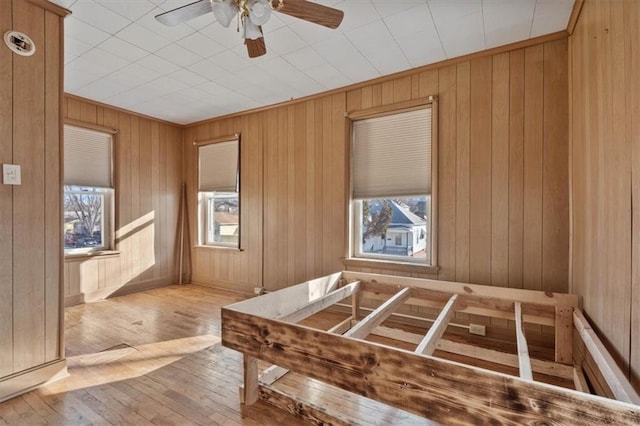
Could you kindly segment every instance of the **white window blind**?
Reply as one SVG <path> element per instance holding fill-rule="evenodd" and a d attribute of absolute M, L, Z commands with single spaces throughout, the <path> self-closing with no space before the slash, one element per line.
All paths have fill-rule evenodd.
<path fill-rule="evenodd" d="M 238 140 L 230 140 L 232 141 L 223 142 L 200 146 L 198 150 L 199 165 L 198 163 L 199 177 L 198 190 L 206 192 L 216 191 L 219 192 L 237 192 L 238 160 Z"/>
<path fill-rule="evenodd" d="M 69 125 L 64 125 L 64 184 L 68 185 L 109 188 L 113 187 L 112 176 L 112 152 L 113 138 L 111 134 Z"/>
<path fill-rule="evenodd" d="M 355 121 L 353 125 L 353 199 L 366 199 L 404 196 L 427 195 L 431 193 L 431 172 L 432 166 L 431 149 L 432 111 L 430 107 L 422 109 Z"/>

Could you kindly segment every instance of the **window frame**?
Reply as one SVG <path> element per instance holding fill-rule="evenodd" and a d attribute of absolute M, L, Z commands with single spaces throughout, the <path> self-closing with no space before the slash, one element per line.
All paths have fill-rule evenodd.
<path fill-rule="evenodd" d="M 433 95 L 424 98 L 362 110 L 347 113 L 348 129 L 349 156 L 347 164 L 349 168 L 349 184 L 347 198 L 347 243 L 345 261 L 345 265 L 399 269 L 405 268 L 412 271 L 435 273 L 439 270 L 437 249 L 438 205 L 438 97 Z M 431 190 L 429 206 L 430 223 L 428 225 L 427 233 L 432 238 L 429 242 L 431 250 L 431 261 L 425 261 L 392 255 L 378 254 L 369 254 L 363 255 L 359 249 L 362 238 L 362 227 L 358 222 L 361 217 L 361 203 L 353 197 L 353 151 L 354 147 L 353 134 L 353 122 L 360 120 L 413 111 L 421 108 L 431 108 L 431 156 L 432 160 L 431 169 Z"/>
<path fill-rule="evenodd" d="M 114 227 L 114 211 L 113 207 L 115 198 L 115 190 L 111 188 L 92 187 L 73 185 L 63 185 L 63 207 L 64 205 L 64 197 L 69 193 L 87 194 L 85 192 L 76 190 L 68 191 L 65 189 L 68 187 L 77 187 L 98 190 L 94 192 L 102 197 L 102 216 L 101 223 L 102 246 L 71 248 L 64 247 L 65 256 L 69 256 L 99 252 L 108 251 L 112 250 L 114 239 L 114 235 L 113 231 Z M 64 245 L 64 238 L 65 234 L 63 234 L 63 247 Z"/>
<path fill-rule="evenodd" d="M 62 164 L 62 188 L 61 192 L 63 211 L 63 222 L 64 220 L 64 198 L 67 191 L 64 189 L 69 186 L 96 189 L 103 195 L 102 218 L 102 246 L 98 247 L 88 247 L 67 249 L 64 245 L 64 228 L 63 226 L 62 245 L 63 252 L 65 258 L 71 258 L 86 255 L 93 255 L 103 253 L 113 253 L 116 248 L 116 240 L 115 236 L 116 222 L 116 203 L 117 181 L 115 160 L 117 153 L 117 136 L 118 130 L 111 128 L 82 122 L 77 120 L 65 119 L 63 125 L 63 137 L 62 144 L 64 149 L 64 126 L 69 126 L 95 132 L 100 132 L 110 136 L 110 159 L 111 187 L 90 186 L 86 185 L 69 184 L 64 181 L 64 161 Z"/>
<path fill-rule="evenodd" d="M 210 191 L 212 192 L 198 191 L 199 201 L 200 218 L 199 225 L 199 237 L 200 245 L 211 247 L 225 247 L 239 249 L 240 245 L 240 196 L 239 192 L 235 193 L 238 200 L 238 243 L 231 243 L 220 241 L 217 242 L 209 239 L 209 234 L 210 226 L 215 225 L 211 223 L 211 219 L 215 220 L 215 209 L 210 215 L 210 202 L 215 203 L 215 198 L 233 198 L 226 194 L 232 194 L 234 193 Z M 215 196 L 220 193 L 219 197 Z"/>
<path fill-rule="evenodd" d="M 241 162 L 242 142 L 240 133 L 235 133 L 231 135 L 218 137 L 211 139 L 199 140 L 193 141 L 195 162 L 196 166 L 195 171 L 195 194 L 197 203 L 196 228 L 196 233 L 195 246 L 214 249 L 221 249 L 242 251 L 242 216 L 241 185 Z M 209 224 L 208 205 L 208 200 L 214 198 L 205 194 L 228 193 L 228 191 L 200 191 L 200 147 L 233 141 L 237 141 L 237 162 L 236 185 L 236 192 L 238 199 L 238 244 L 221 242 L 209 242 L 207 233 Z"/>

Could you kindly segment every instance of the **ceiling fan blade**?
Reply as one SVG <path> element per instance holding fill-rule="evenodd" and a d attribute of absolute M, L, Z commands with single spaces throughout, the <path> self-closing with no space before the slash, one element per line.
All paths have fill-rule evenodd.
<path fill-rule="evenodd" d="M 254 40 L 250 39 L 245 39 L 245 43 L 247 47 L 248 55 L 251 58 L 255 58 L 263 55 L 267 53 L 264 37 L 259 38 Z"/>
<path fill-rule="evenodd" d="M 343 11 L 315 3 L 304 0 L 283 0 L 280 6 L 276 0 L 273 3 L 276 10 L 281 13 L 298 18 L 327 27 L 333 29 L 337 28 L 342 22 L 344 15 Z"/>
<path fill-rule="evenodd" d="M 210 12 L 212 12 L 212 8 L 210 0 L 200 0 L 163 13 L 155 16 L 156 20 L 168 26 L 174 26 Z"/>

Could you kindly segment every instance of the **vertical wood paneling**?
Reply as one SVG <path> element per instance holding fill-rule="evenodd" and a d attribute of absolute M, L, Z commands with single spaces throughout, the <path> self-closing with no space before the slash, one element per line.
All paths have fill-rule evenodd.
<path fill-rule="evenodd" d="M 45 361 L 52 361 L 61 357 L 60 338 L 60 306 L 61 254 L 62 236 L 59 230 L 62 222 L 61 153 L 60 126 L 61 121 L 60 102 L 62 81 L 60 72 L 61 44 L 61 17 L 45 11 L 45 39 L 46 43 L 45 60 L 45 130 L 44 134 L 45 148 L 45 197 L 44 201 L 45 211 Z"/>
<path fill-rule="evenodd" d="M 524 209 L 523 222 L 524 226 L 523 245 L 523 280 L 524 288 L 542 290 L 542 178 L 543 155 L 543 92 L 544 70 L 543 45 L 525 48 L 525 82 L 524 105 L 525 110 L 524 123 L 525 128 L 524 139 Z"/>
<path fill-rule="evenodd" d="M 469 277 L 471 282 L 482 284 L 491 284 L 491 209 L 492 205 L 491 176 L 492 164 L 491 123 L 492 57 L 484 57 L 470 61 L 470 91 L 471 95 L 470 110 L 470 146 L 469 150 L 470 206 Z"/>
<path fill-rule="evenodd" d="M 510 99 L 509 95 L 510 79 L 510 58 L 508 53 L 493 56 L 492 95 L 492 111 L 491 186 L 491 281 L 492 285 L 508 286 L 509 280 L 509 123 Z"/>
<path fill-rule="evenodd" d="M 523 236 L 524 228 L 523 224 L 524 210 L 524 123 L 524 50 L 510 51 L 509 96 L 509 231 L 509 287 L 523 288 Z"/>
<path fill-rule="evenodd" d="M 261 208 L 250 211 L 265 226 L 254 237 L 264 249 L 263 254 L 247 249 L 239 254 L 250 265 L 257 264 L 265 275 L 255 274 L 256 279 L 224 281 L 221 277 L 237 277 L 242 264 L 220 249 L 194 248 L 194 281 L 246 292 L 261 284 L 272 290 L 343 268 L 341 258 L 345 256 L 348 186 L 349 136 L 345 128 L 344 111 L 355 111 L 436 94 L 439 100 L 439 270 L 433 277 L 449 280 L 482 282 L 505 286 L 541 288 L 543 266 L 543 168 L 566 162 L 567 140 L 560 137 L 563 124 L 549 124 L 545 134 L 545 105 L 555 104 L 557 110 L 567 109 L 566 88 L 557 76 L 566 60 L 566 41 L 555 42 L 546 55 L 542 44 L 524 53 L 524 49 L 477 59 L 368 85 L 348 91 L 249 114 L 250 129 L 243 124 L 232 130 L 228 127 L 234 118 L 215 119 L 186 129 L 186 133 L 215 137 L 224 134 L 223 129 L 243 132 L 245 147 L 260 156 L 264 168 L 251 173 L 257 182 L 242 186 L 242 197 L 263 199 Z M 568 251 L 559 249 L 565 236 L 551 232 L 544 239 L 558 254 L 547 270 L 552 280 L 566 291 Z M 558 90 L 544 92 L 545 72 L 551 72 Z M 547 218 L 554 227 L 567 222 L 567 212 L 559 211 L 556 216 Z M 552 173 L 545 191 L 553 191 L 551 183 L 562 181 L 562 172 Z M 544 193 L 561 204 L 567 190 L 559 194 Z M 404 273 L 389 269 L 363 268 L 380 273 Z M 544 156 L 544 142 L 557 144 Z M 243 236 L 249 227 L 243 218 Z M 524 246 L 534 256 L 526 258 Z M 555 64 L 544 68 L 547 59 Z M 523 283 L 525 269 L 529 280 Z M 545 218 L 553 212 L 545 210 Z"/>
<path fill-rule="evenodd" d="M 542 275 L 543 291 L 560 291 L 566 288 L 568 277 L 568 267 L 565 255 L 568 251 L 569 244 L 568 223 L 568 147 L 565 142 L 568 138 L 568 103 L 553 102 L 551 93 L 568 99 L 568 70 L 567 57 L 559 53 L 567 52 L 567 42 L 564 40 L 544 46 L 544 117 L 543 178 L 543 205 Z"/>
<path fill-rule="evenodd" d="M 456 146 L 456 236 L 456 282 L 469 282 L 470 277 L 469 273 L 470 211 L 469 201 L 470 197 L 469 186 L 470 154 L 470 62 L 457 65 L 456 118 L 457 137 Z"/>
<path fill-rule="evenodd" d="M 438 279 L 452 281 L 456 279 L 456 249 L 455 244 L 456 238 L 456 215 L 451 213 L 456 211 L 456 119 L 456 82 L 457 77 L 456 66 L 450 66 L 439 70 L 439 87 L 437 92 L 439 97 L 438 114 L 441 118 L 438 129 L 439 172 L 438 213 L 438 257 L 441 268 L 438 274 Z"/>
<path fill-rule="evenodd" d="M 570 39 L 571 150 L 571 200 L 572 204 L 571 273 L 571 289 L 583 297 L 585 311 L 611 349 L 624 371 L 628 372 L 636 388 L 640 390 L 640 332 L 637 326 L 640 320 L 640 298 L 638 289 L 639 240 L 636 228 L 640 225 L 637 203 L 640 185 L 637 165 L 640 158 L 640 127 L 638 123 L 640 108 L 637 94 L 640 90 L 638 83 L 640 52 L 638 48 L 640 4 L 632 0 L 614 1 L 598 1 L 586 0 L 574 33 Z"/>
<path fill-rule="evenodd" d="M 13 187 L 8 185 L 0 185 L 0 203 L 3 207 L 0 211 L 0 254 L 0 283 L 0 311 L 0 336 L 3 336 L 0 345 L 0 378 L 13 372 L 13 208 Z M 13 53 L 7 49 L 0 49 L 0 81 L 0 163 L 13 164 L 13 110 L 12 106 L 13 100 L 12 88 L 13 84 Z M 12 2 L 3 0 L 0 4 L 0 28 L 6 29 L 12 28 Z"/>
<path fill-rule="evenodd" d="M 625 96 L 625 111 L 626 131 L 625 138 L 630 145 L 631 152 L 632 194 L 632 229 L 637 229 L 640 224 L 640 175 L 640 119 L 640 96 Z M 624 51 L 629 53 L 625 56 L 625 93 L 640 93 L 640 83 L 637 77 L 640 73 L 640 50 L 638 44 L 633 41 L 640 39 L 640 9 L 638 4 L 628 1 L 623 4 L 623 29 Z M 631 265 L 631 319 L 630 324 L 640 324 L 640 232 L 632 232 Z M 640 327 L 631 327 L 630 365 L 631 365 L 630 377 L 636 390 L 640 390 Z M 615 14 L 617 20 L 621 15 Z"/>
<path fill-rule="evenodd" d="M 14 371 L 20 371 L 41 364 L 45 359 L 45 241 L 45 135 L 45 52 L 43 48 L 30 57 L 13 56 L 13 74 L 20 77 L 13 85 L 13 140 L 13 162 L 22 166 L 22 184 L 14 189 L 13 208 L 14 235 L 20 238 L 14 238 L 13 256 L 14 290 L 13 310 L 14 330 Z M 23 1 L 13 1 L 14 29 L 29 34 L 36 46 L 44 46 L 44 10 Z"/>
<path fill-rule="evenodd" d="M 103 298 L 116 291 L 130 291 L 135 288 L 147 288 L 176 282 L 178 269 L 178 216 L 181 194 L 183 130 L 175 126 L 113 109 L 75 98 L 64 97 L 66 117 L 93 125 L 100 125 L 118 130 L 114 137 L 115 229 L 115 249 L 119 251 L 119 256 L 101 259 L 67 260 L 65 264 L 65 279 L 68 283 L 69 291 L 65 294 L 67 303 L 76 303 Z"/>

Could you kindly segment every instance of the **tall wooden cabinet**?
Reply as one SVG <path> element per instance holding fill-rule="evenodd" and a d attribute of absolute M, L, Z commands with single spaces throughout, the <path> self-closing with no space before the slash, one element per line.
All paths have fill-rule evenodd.
<path fill-rule="evenodd" d="M 63 50 L 63 18 L 69 12 L 45 0 L 0 0 L 0 37 L 10 30 L 19 31 L 30 37 L 36 46 L 33 56 L 21 56 L 14 53 L 3 42 L 0 46 L 0 164 L 18 164 L 21 168 L 21 185 L 0 184 L 0 401 L 30 389 L 66 371 L 62 337 L 62 288 L 61 269 L 63 252 L 61 238 L 62 216 L 61 197 L 62 119 L 61 115 Z"/>

